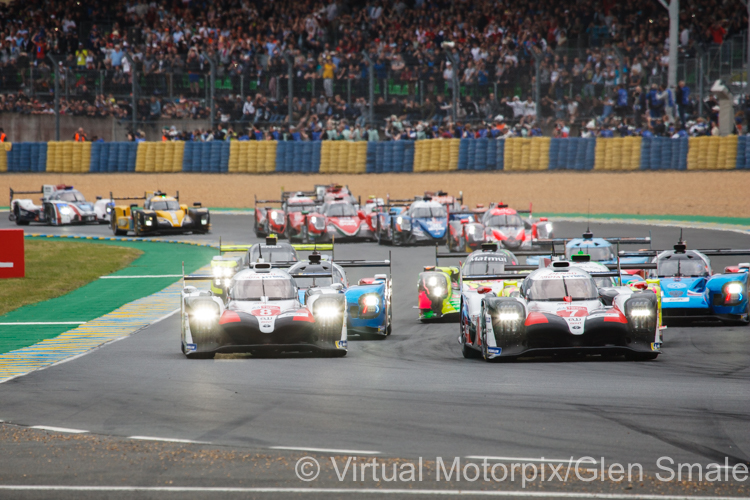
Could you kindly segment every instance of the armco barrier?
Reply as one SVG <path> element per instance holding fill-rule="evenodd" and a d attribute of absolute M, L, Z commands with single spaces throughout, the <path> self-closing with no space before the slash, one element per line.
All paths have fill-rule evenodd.
<path fill-rule="evenodd" d="M 750 141 L 746 135 L 720 137 L 697 137 L 674 139 L 661 137 L 587 138 L 432 139 L 419 141 L 358 142 L 336 141 L 282 141 L 144 142 L 80 143 L 69 141 L 42 143 L 6 143 L 0 150 L 0 172 L 110 173 L 114 172 L 263 173 L 377 173 L 479 171 L 505 170 L 512 171 L 573 170 L 586 171 L 681 170 L 750 170 Z"/>

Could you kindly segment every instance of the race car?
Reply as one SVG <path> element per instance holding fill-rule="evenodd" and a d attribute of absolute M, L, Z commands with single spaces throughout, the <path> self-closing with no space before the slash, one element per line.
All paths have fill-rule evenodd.
<path fill-rule="evenodd" d="M 553 238 L 553 225 L 545 216 L 536 221 L 531 217 L 532 211 L 530 206 L 529 210 L 518 210 L 511 208 L 506 204 L 492 204 L 489 209 L 483 212 L 480 221 L 486 241 L 495 241 L 510 249 L 533 248 L 535 240 Z M 520 214 L 528 214 L 528 218 L 522 218 Z"/>
<path fill-rule="evenodd" d="M 195 202 L 192 207 L 179 203 L 179 191 L 175 197 L 171 197 L 160 191 L 145 193 L 144 197 L 114 197 L 110 192 L 110 200 L 145 200 L 142 208 L 136 204 L 124 205 L 114 205 L 110 225 L 115 236 L 124 236 L 131 232 L 138 236 L 169 233 L 182 233 L 205 234 L 210 231 L 210 215 L 208 209 L 202 207 L 200 202 Z"/>
<path fill-rule="evenodd" d="M 326 202 L 318 211 L 306 215 L 307 225 L 305 233 L 308 242 L 327 241 L 375 241 L 374 232 L 371 226 L 373 218 L 369 218 L 348 201 L 342 198 L 336 198 Z"/>
<path fill-rule="evenodd" d="M 258 200 L 255 195 L 254 212 L 254 230 L 256 237 L 265 237 L 271 234 L 275 234 L 281 237 L 286 236 L 286 216 L 283 206 L 285 200 Z M 274 206 L 266 206 L 268 205 L 276 205 Z"/>
<path fill-rule="evenodd" d="M 465 276 L 465 279 L 500 280 L 504 289 L 498 293 L 491 287 L 480 287 L 475 294 L 465 294 L 461 312 L 459 343 L 465 358 L 510 359 L 525 356 L 564 354 L 590 354 L 623 355 L 632 360 L 653 360 L 661 353 L 662 340 L 659 326 L 658 295 L 652 290 L 638 290 L 625 286 L 608 288 L 607 301 L 603 299 L 594 277 L 617 276 L 617 273 L 589 273 L 565 261 L 554 261 L 549 268 L 538 269 L 519 281 L 512 281 L 516 276 L 510 274 L 491 276 Z"/>
<path fill-rule="evenodd" d="M 388 199 L 386 205 L 369 220 L 374 219 L 375 234 L 379 244 L 391 243 L 395 246 L 423 244 L 446 243 L 448 235 L 448 213 L 443 205 L 430 199 L 414 201 L 408 200 L 392 200 Z"/>
<path fill-rule="evenodd" d="M 728 325 L 748 325 L 750 321 L 750 303 L 748 299 L 748 272 L 750 264 L 746 263 L 726 267 L 723 273 L 713 273 L 709 256 L 743 256 L 750 255 L 750 249 L 712 249 L 690 250 L 680 236 L 680 241 L 670 250 L 661 251 L 657 250 L 623 253 L 623 256 L 642 258 L 654 254 L 653 262 L 657 268 L 649 273 L 649 278 L 658 279 L 662 292 L 663 315 L 666 321 L 719 321 Z"/>
<path fill-rule="evenodd" d="M 436 266 L 426 266 L 419 276 L 418 285 L 418 298 L 419 320 L 423 322 L 440 319 L 457 321 L 461 307 L 462 282 L 460 274 L 480 275 L 484 274 L 493 275 L 512 269 L 517 270 L 525 270 L 537 268 L 520 265 L 518 257 L 506 249 L 500 249 L 496 243 L 484 243 L 481 249 L 470 254 L 441 254 L 436 251 Z M 439 266 L 439 258 L 454 258 L 463 256 L 468 257 L 461 268 L 454 266 Z M 476 288 L 476 284 L 463 279 L 463 288 Z"/>
<path fill-rule="evenodd" d="M 347 352 L 346 300 L 344 294 L 330 287 L 307 292 L 304 306 L 299 299 L 299 291 L 294 275 L 284 270 L 272 267 L 270 263 L 261 262 L 239 272 L 231 278 L 226 301 L 208 291 L 200 291 L 197 287 L 184 285 L 186 281 L 212 280 L 212 276 L 192 275 L 183 277 L 183 290 L 181 294 L 181 351 L 189 358 L 213 358 L 216 353 L 249 353 L 253 354 L 315 352 L 331 357 L 345 356 Z"/>
<path fill-rule="evenodd" d="M 460 211 L 465 208 L 463 205 L 463 193 L 459 191 L 459 196 L 457 197 L 450 195 L 446 192 L 441 190 L 436 191 L 426 191 L 423 196 L 416 196 L 414 200 L 427 199 L 437 202 L 446 207 L 449 212 Z"/>
<path fill-rule="evenodd" d="M 91 223 L 108 223 L 110 216 L 112 200 L 98 197 L 95 203 L 88 202 L 80 192 L 71 186 L 62 185 L 43 185 L 41 191 L 15 191 L 10 188 L 10 212 L 9 219 L 20 226 L 35 222 L 52 225 L 82 224 Z M 18 194 L 42 194 L 41 206 L 34 204 L 31 199 L 13 199 Z"/>
<path fill-rule="evenodd" d="M 303 192 L 298 192 L 291 196 L 284 196 L 288 193 L 283 193 L 282 197 L 285 222 L 285 237 L 291 241 L 295 240 L 304 242 L 308 240 L 308 226 L 311 222 L 310 214 L 316 214 L 319 204 Z M 312 221 L 314 227 L 316 221 Z"/>
<path fill-rule="evenodd" d="M 565 258 L 570 259 L 573 254 L 587 254 L 591 256 L 591 260 L 605 264 L 631 264 L 646 263 L 651 259 L 647 256 L 622 257 L 618 259 L 617 248 L 621 245 L 644 244 L 651 244 L 651 236 L 642 238 L 636 237 L 620 237 L 596 238 L 588 227 L 581 238 L 566 239 L 562 238 L 540 238 L 535 241 L 542 245 L 551 245 L 554 254 L 555 244 L 565 244 Z M 539 259 L 551 258 L 551 255 L 531 257 L 527 259 L 527 264 L 537 264 Z M 630 267 L 627 274 L 639 274 L 639 269 Z"/>
<path fill-rule="evenodd" d="M 353 205 L 358 205 L 360 204 L 357 198 L 355 198 L 347 186 L 335 184 L 331 184 L 329 185 L 315 185 L 315 191 L 317 196 L 317 200 L 322 203 L 326 203 L 335 200 L 342 200 L 352 204 Z"/>
<path fill-rule="evenodd" d="M 304 304 L 307 291 L 328 287 L 341 291 L 346 296 L 347 328 L 349 336 L 371 337 L 382 338 L 392 333 L 392 309 L 391 300 L 392 294 L 390 274 L 376 274 L 372 277 L 361 278 L 356 284 L 350 284 L 344 268 L 359 268 L 390 267 L 390 259 L 382 261 L 350 260 L 324 261 L 319 253 L 315 252 L 309 256 L 308 260 L 299 262 L 290 268 L 289 272 L 296 276 L 295 280 L 300 291 L 300 301 Z"/>

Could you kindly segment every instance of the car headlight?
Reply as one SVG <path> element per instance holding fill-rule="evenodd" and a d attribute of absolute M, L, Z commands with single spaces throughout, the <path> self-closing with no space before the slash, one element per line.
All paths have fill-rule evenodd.
<path fill-rule="evenodd" d="M 364 304 L 369 307 L 373 307 L 378 305 L 379 303 L 379 297 L 376 295 L 367 295 L 364 300 Z"/>
<path fill-rule="evenodd" d="M 501 321 L 517 321 L 520 317 L 520 316 L 518 312 L 503 312 L 499 314 L 498 313 L 497 319 Z"/>
<path fill-rule="evenodd" d="M 316 309 L 316 315 L 322 318 L 329 318 L 336 317 L 340 314 L 340 310 L 338 308 L 331 306 L 324 306 Z"/>
<path fill-rule="evenodd" d="M 108 206 L 106 208 L 106 212 L 109 213 L 111 213 L 112 209 L 112 207 Z"/>
<path fill-rule="evenodd" d="M 284 218 L 282 213 L 275 211 L 271 213 L 271 217 L 276 224 L 280 224 L 283 223 Z"/>
<path fill-rule="evenodd" d="M 145 225 L 147 226 L 151 226 L 153 225 L 153 221 L 150 219 L 149 219 L 145 221 Z"/>
<path fill-rule="evenodd" d="M 193 310 L 192 315 L 193 319 L 203 323 L 207 323 L 217 319 L 218 317 L 218 310 L 214 307 L 200 307 Z"/>
<path fill-rule="evenodd" d="M 630 311 L 630 315 L 635 318 L 639 318 L 648 317 L 652 315 L 652 311 L 650 309 L 642 308 L 635 308 Z"/>
<path fill-rule="evenodd" d="M 59 209 L 60 214 L 66 216 L 70 215 L 73 213 L 71 209 L 68 207 L 63 207 Z"/>
<path fill-rule="evenodd" d="M 438 278 L 434 276 L 433 276 L 429 278 L 427 284 L 430 286 L 434 286 L 438 284 Z"/>
<path fill-rule="evenodd" d="M 475 228 L 474 226 L 470 226 L 467 228 L 467 232 L 470 234 L 474 234 L 475 230 Z"/>
<path fill-rule="evenodd" d="M 445 292 L 444 291 L 443 287 L 438 286 L 433 288 L 432 289 L 432 295 L 442 296 L 441 295 Z"/>
<path fill-rule="evenodd" d="M 201 219 L 201 224 L 204 225 L 208 224 L 208 216 L 203 216 Z"/>
<path fill-rule="evenodd" d="M 218 278 L 225 277 L 231 277 L 233 273 L 233 268 L 229 267 L 218 266 L 213 268 L 213 272 L 214 276 Z"/>
<path fill-rule="evenodd" d="M 743 290 L 742 283 L 733 282 L 727 284 L 725 289 L 727 294 L 741 294 Z"/>

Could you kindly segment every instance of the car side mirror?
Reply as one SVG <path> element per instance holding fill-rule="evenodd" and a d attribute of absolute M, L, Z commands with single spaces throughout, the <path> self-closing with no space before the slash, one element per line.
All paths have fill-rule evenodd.
<path fill-rule="evenodd" d="M 96 200 L 100 200 L 103 198 L 100 196 L 96 196 Z"/>
<path fill-rule="evenodd" d="M 202 207 L 202 203 L 200 202 L 194 202 L 193 205 L 195 207 Z"/>
<path fill-rule="evenodd" d="M 613 288 L 604 288 L 599 290 L 599 296 L 603 303 L 608 306 L 611 306 L 613 302 L 615 297 L 620 293 Z"/>

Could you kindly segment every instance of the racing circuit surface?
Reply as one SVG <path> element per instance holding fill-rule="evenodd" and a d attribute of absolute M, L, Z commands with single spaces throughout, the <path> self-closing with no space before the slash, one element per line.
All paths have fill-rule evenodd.
<path fill-rule="evenodd" d="M 268 359 L 223 355 L 214 360 L 187 360 L 179 350 L 179 315 L 172 316 L 125 339 L 74 360 L 0 384 L 0 420 L 23 426 L 50 426 L 86 430 L 101 437 L 75 465 L 53 461 L 10 459 L 28 453 L 41 458 L 40 444 L 12 445 L 13 426 L 3 426 L 0 442 L 0 484 L 205 485 L 313 487 L 353 486 L 321 477 L 322 483 L 303 483 L 294 476 L 294 461 L 311 447 L 318 456 L 347 454 L 410 459 L 485 457 L 568 459 L 589 456 L 607 462 L 638 463 L 652 473 L 660 456 L 670 456 L 675 462 L 748 464 L 750 452 L 750 328 L 717 326 L 668 327 L 662 356 L 652 362 L 632 362 L 617 358 L 540 359 L 498 364 L 462 358 L 456 323 L 420 324 L 416 318 L 417 277 L 423 266 L 434 264 L 434 247 L 394 248 L 368 244 L 336 244 L 335 255 L 340 258 L 384 259 L 392 250 L 394 289 L 393 336 L 384 340 L 350 341 L 348 356 L 338 359 L 294 356 Z M 193 450 L 222 449 L 205 469 L 150 460 L 126 445 L 128 436 L 147 436 L 212 443 L 168 445 Z M 213 233 L 176 239 L 246 244 L 257 240 L 252 233 L 252 215 L 212 215 Z M 679 228 L 591 224 L 595 236 L 647 236 L 651 228 L 654 248 L 671 248 L 679 236 Z M 750 236 L 734 232 L 686 229 L 684 235 L 690 248 L 750 248 Z M 274 466 L 262 473 L 248 465 L 220 466 L 229 451 L 271 458 Z M 30 226 L 28 232 L 111 235 L 107 226 L 51 228 Z M 555 222 L 556 237 L 577 237 L 587 228 L 584 223 Z M 121 474 L 107 450 L 116 445 L 132 470 Z M 737 262 L 728 257 L 712 259 L 715 271 Z M 349 273 L 350 282 L 369 271 L 354 270 Z M 3 215 L 0 227 L 14 227 Z M 60 447 L 61 457 L 74 441 Z M 36 499 L 35 492 L 15 492 Z M 80 492 L 70 494 L 70 498 L 84 498 Z M 132 465 L 143 459 L 143 468 Z"/>

